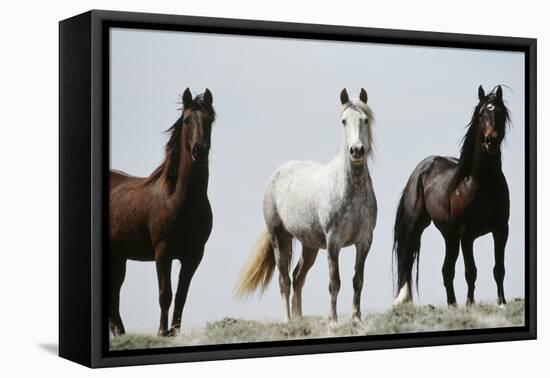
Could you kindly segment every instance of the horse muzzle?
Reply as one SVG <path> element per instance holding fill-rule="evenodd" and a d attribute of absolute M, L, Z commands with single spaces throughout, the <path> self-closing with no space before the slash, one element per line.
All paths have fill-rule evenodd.
<path fill-rule="evenodd" d="M 349 151 L 351 159 L 352 164 L 356 165 L 360 165 L 363 164 L 365 155 L 365 147 L 361 144 L 356 144 L 352 146 L 351 146 Z"/>
<path fill-rule="evenodd" d="M 486 138 L 482 144 L 483 147 L 485 151 L 486 152 L 490 154 L 496 154 L 500 149 L 500 145 L 499 141 L 495 138 Z"/>

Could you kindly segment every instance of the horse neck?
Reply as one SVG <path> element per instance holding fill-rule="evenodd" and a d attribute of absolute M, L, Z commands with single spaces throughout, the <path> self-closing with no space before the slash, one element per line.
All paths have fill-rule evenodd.
<path fill-rule="evenodd" d="M 479 132 L 475 139 L 475 146 L 470 159 L 471 162 L 468 171 L 463 174 L 470 176 L 477 182 L 482 184 L 487 182 L 491 182 L 494 177 L 502 172 L 502 167 L 501 152 L 499 151 L 493 155 L 489 154 L 482 150 L 481 138 Z M 461 160 L 466 157 L 461 156 Z"/>
<path fill-rule="evenodd" d="M 475 151 L 473 160 L 472 165 L 472 170 L 471 175 L 476 181 L 480 182 L 484 182 L 487 178 L 491 178 L 498 174 L 502 172 L 501 153 L 499 151 L 493 155 L 490 155 L 482 151 L 480 146 Z"/>
<path fill-rule="evenodd" d="M 191 198 L 198 199 L 202 197 L 206 197 L 208 186 L 208 180 L 209 172 L 208 165 L 200 166 L 193 164 L 190 151 L 183 147 L 180 150 L 180 155 L 174 158 L 178 159 L 177 175 L 175 179 L 175 183 L 171 185 L 173 189 L 169 194 L 169 196 L 172 200 L 181 204 L 183 200 Z"/>

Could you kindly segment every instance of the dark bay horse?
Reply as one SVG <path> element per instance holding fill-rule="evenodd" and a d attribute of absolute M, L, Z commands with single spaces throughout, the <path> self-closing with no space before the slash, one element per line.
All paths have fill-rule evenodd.
<path fill-rule="evenodd" d="M 394 253 L 397 258 L 398 292 L 394 305 L 412 301 L 411 284 L 413 266 L 416 260 L 417 269 L 416 282 L 418 288 L 418 263 L 421 236 L 424 230 L 432 221 L 444 237 L 446 250 L 442 271 L 448 305 L 457 305 L 453 284 L 456 262 L 461 246 L 465 267 L 465 275 L 468 288 L 467 304 L 473 304 L 477 272 L 473 252 L 474 239 L 491 232 L 494 240 L 494 254 L 495 262 L 493 273 L 497 287 L 498 305 L 506 304 L 503 285 L 505 272 L 504 261 L 505 247 L 508 237 L 509 203 L 509 191 L 502 169 L 500 145 L 505 136 L 506 126 L 509 121 L 509 113 L 503 101 L 502 87 L 498 86 L 486 95 L 481 85 L 478 90 L 479 102 L 476 106 L 463 141 L 459 159 L 437 156 L 428 157 L 417 166 L 408 180 L 399 203 L 394 228 Z"/>
<path fill-rule="evenodd" d="M 109 314 L 111 331 L 115 337 L 125 333 L 119 310 L 120 289 L 124 280 L 127 260 L 155 261 L 159 288 L 159 301 L 161 313 L 158 336 L 176 335 L 180 330 L 182 313 L 191 280 L 203 256 L 204 247 L 212 229 L 212 214 L 207 192 L 209 174 L 208 161 L 211 139 L 211 128 L 215 118 L 212 94 L 208 89 L 202 94 L 193 98 L 188 87 L 182 96 L 183 108 L 182 114 L 169 130 L 170 138 L 165 147 L 165 159 L 149 177 L 143 178 L 131 176 L 119 171 L 110 171 L 110 303 Z M 180 260 L 181 266 L 174 304 L 172 327 L 168 329 L 168 312 L 172 301 L 171 266 L 174 259 Z"/>

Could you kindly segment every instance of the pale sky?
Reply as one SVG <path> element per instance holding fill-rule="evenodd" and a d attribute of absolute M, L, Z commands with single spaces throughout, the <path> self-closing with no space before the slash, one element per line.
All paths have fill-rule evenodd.
<path fill-rule="evenodd" d="M 393 223 L 400 194 L 411 172 L 422 159 L 430 155 L 458 156 L 461 141 L 477 101 L 477 88 L 481 83 L 488 93 L 496 84 L 505 84 L 504 93 L 513 121 L 503 146 L 503 168 L 511 193 L 510 235 L 506 249 L 505 293 L 509 300 L 524 295 L 524 53 L 359 43 L 122 29 L 111 29 L 111 167 L 139 176 L 148 176 L 163 159 L 167 135 L 162 133 L 179 117 L 179 96 L 188 86 L 196 95 L 208 87 L 212 92 L 218 117 L 212 131 L 209 194 L 214 216 L 213 230 L 205 249 L 204 258 L 193 279 L 183 317 L 183 327 L 202 327 L 207 322 L 229 317 L 282 320 L 283 308 L 276 275 L 264 296 L 239 303 L 233 298 L 232 291 L 238 274 L 263 228 L 262 199 L 268 179 L 277 167 L 288 160 L 312 160 L 327 164 L 336 154 L 344 136 L 339 117 L 339 93 L 345 86 L 351 98 L 357 98 L 361 87 L 366 89 L 377 121 L 373 130 L 377 151 L 369 166 L 378 203 L 378 216 L 372 247 L 366 262 L 362 306 L 363 314 L 389 309 L 393 299 L 392 276 Z M 156 331 L 160 314 L 155 263 L 129 261 L 121 296 L 121 315 L 127 331 Z M 438 305 L 447 303 L 441 273 L 445 243 L 433 224 L 423 234 L 420 261 L 420 298 L 417 303 Z M 326 251 L 321 251 L 307 278 L 303 293 L 303 315 L 329 315 L 328 270 Z M 494 261 L 492 236 L 486 235 L 475 242 L 474 250 L 478 270 L 476 301 L 496 302 L 496 287 L 492 275 Z M 347 248 L 340 252 L 341 287 L 338 303 L 340 319 L 351 316 L 352 283 L 355 249 Z M 455 289 L 459 304 L 464 304 L 466 296 L 463 262 L 460 256 L 456 268 Z M 180 264 L 175 261 L 172 274 L 174 292 Z M 294 258 L 296 263 L 301 248 L 297 245 Z"/>

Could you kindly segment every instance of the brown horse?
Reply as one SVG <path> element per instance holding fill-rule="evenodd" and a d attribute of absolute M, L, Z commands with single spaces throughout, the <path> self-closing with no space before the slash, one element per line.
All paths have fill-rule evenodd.
<path fill-rule="evenodd" d="M 110 305 L 109 311 L 110 327 L 113 335 L 117 336 L 125 333 L 119 310 L 120 289 L 124 280 L 127 260 L 155 261 L 159 287 L 160 323 L 158 336 L 176 335 L 180 330 L 182 313 L 191 280 L 203 256 L 204 247 L 212 229 L 212 214 L 207 192 L 209 172 L 208 159 L 211 141 L 211 128 L 215 118 L 212 94 L 208 89 L 202 94 L 193 98 L 188 87 L 183 94 L 183 115 L 166 131 L 172 133 L 165 149 L 165 160 L 149 177 L 143 178 L 131 176 L 119 171 L 110 171 Z M 181 266 L 175 299 L 172 326 L 168 329 L 168 312 L 172 301 L 171 266 L 174 259 L 180 260 Z"/>

